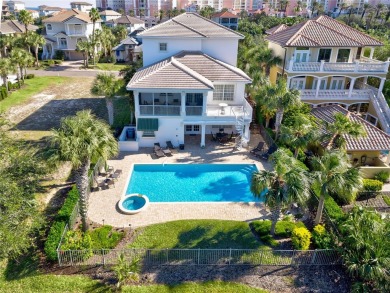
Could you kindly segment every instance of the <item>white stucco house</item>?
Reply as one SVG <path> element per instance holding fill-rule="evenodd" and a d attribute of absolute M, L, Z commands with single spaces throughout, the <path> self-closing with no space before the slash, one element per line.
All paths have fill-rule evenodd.
<path fill-rule="evenodd" d="M 130 15 L 125 15 L 118 18 L 113 19 L 105 21 L 105 25 L 109 27 L 115 27 L 119 25 L 126 27 L 126 28 L 129 33 L 133 33 L 132 32 L 140 29 L 145 28 L 145 22 L 142 20 L 138 18 L 129 16 Z"/>
<path fill-rule="evenodd" d="M 114 53 L 114 57 L 117 63 L 118 62 L 134 62 L 140 59 L 140 55 L 142 52 L 142 44 L 141 44 L 135 39 L 131 37 L 127 37 L 127 38 L 121 41 L 119 45 L 115 46 L 112 50 Z"/>
<path fill-rule="evenodd" d="M 83 59 L 82 54 L 76 51 L 77 42 L 87 40 L 92 35 L 93 29 L 93 24 L 88 14 L 75 9 L 70 10 L 64 10 L 42 21 L 45 27 L 46 34 L 45 35 L 46 43 L 43 47 L 42 59 L 50 59 L 54 58 L 56 50 L 61 50 L 65 52 L 65 58 L 69 60 L 79 60 Z M 95 25 L 95 29 L 101 29 L 101 24 L 99 20 Z"/>
<path fill-rule="evenodd" d="M 158 141 L 163 147 L 167 141 L 171 141 L 175 145 L 185 144 L 189 134 L 200 137 L 200 147 L 206 146 L 206 135 L 218 132 L 221 127 L 227 132 L 238 133 L 244 142 L 250 138 L 249 126 L 252 120 L 252 108 L 245 98 L 245 85 L 251 83 L 251 79 L 241 70 L 236 67 L 238 43 L 244 36 L 210 20 L 202 17 L 195 13 L 184 13 L 169 20 L 144 31 L 137 36 L 142 38 L 143 48 L 143 67 L 134 76 L 127 86 L 127 90 L 134 92 L 136 127 L 136 141 L 140 147 L 152 146 Z"/>

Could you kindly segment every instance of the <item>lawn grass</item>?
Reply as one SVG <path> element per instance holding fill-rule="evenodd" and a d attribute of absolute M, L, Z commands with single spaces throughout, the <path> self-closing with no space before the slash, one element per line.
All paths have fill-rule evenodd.
<path fill-rule="evenodd" d="M 112 127 L 116 128 L 118 127 L 122 127 L 130 124 L 130 116 L 131 118 L 130 111 L 130 102 L 128 97 L 119 97 L 121 98 L 116 98 L 113 100 L 114 110 L 114 122 L 112 126 Z"/>
<path fill-rule="evenodd" d="M 226 248 L 239 249 L 250 249 L 265 248 L 262 244 L 256 240 L 251 231 L 248 224 L 244 222 L 219 220 L 181 220 L 152 225 L 139 229 L 144 229 L 136 238 L 134 242 L 129 245 L 130 248 L 148 248 L 152 249 L 173 248 L 181 248 L 222 249 Z"/>
<path fill-rule="evenodd" d="M 16 105 L 21 104 L 26 101 L 31 97 L 41 92 L 51 86 L 61 84 L 70 79 L 66 77 L 46 76 L 44 77 L 36 77 L 31 79 L 25 80 L 25 84 L 22 88 L 11 93 L 10 96 L 0 102 L 0 111 L 7 111 L 11 107 Z"/>
<path fill-rule="evenodd" d="M 99 70 L 108 71 L 119 71 L 127 66 L 126 64 L 110 63 L 99 63 L 95 65 L 95 68 Z"/>

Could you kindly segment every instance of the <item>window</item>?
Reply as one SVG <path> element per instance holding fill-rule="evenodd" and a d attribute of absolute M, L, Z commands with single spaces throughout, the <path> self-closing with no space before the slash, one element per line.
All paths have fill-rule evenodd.
<path fill-rule="evenodd" d="M 159 50 L 162 51 L 167 51 L 167 43 L 159 43 Z"/>
<path fill-rule="evenodd" d="M 331 53 L 332 49 L 320 49 L 319 52 L 318 58 L 318 62 L 321 62 L 319 61 L 324 60 L 325 62 L 329 62 L 330 60 Z"/>
<path fill-rule="evenodd" d="M 339 49 L 338 52 L 337 58 L 337 62 L 348 62 L 350 53 L 350 49 Z"/>
<path fill-rule="evenodd" d="M 192 131 L 192 125 L 186 125 L 186 131 Z"/>
<path fill-rule="evenodd" d="M 52 30 L 52 25 L 51 24 L 47 24 L 47 30 Z"/>
<path fill-rule="evenodd" d="M 202 106 L 203 104 L 203 94 L 199 93 L 187 93 L 186 96 L 186 105 L 189 106 Z"/>
<path fill-rule="evenodd" d="M 60 41 L 60 47 L 67 47 L 67 39 L 65 38 L 61 38 Z"/>
<path fill-rule="evenodd" d="M 198 125 L 193 125 L 193 131 L 198 132 L 200 131 L 200 126 Z"/>
<path fill-rule="evenodd" d="M 234 98 L 234 85 L 215 85 L 214 88 L 213 96 L 213 100 L 220 101 L 232 101 Z"/>
<path fill-rule="evenodd" d="M 143 131 L 143 133 L 142 137 L 155 137 L 155 132 L 153 131 Z"/>

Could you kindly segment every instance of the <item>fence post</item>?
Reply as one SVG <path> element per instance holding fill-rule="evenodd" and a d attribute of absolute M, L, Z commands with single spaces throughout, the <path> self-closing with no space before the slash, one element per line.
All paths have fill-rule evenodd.
<path fill-rule="evenodd" d="M 73 250 L 70 250 L 69 252 L 70 256 L 71 266 L 73 266 Z"/>
<path fill-rule="evenodd" d="M 56 252 L 57 250 L 57 255 L 58 261 L 60 268 L 62 265 L 61 266 L 61 261 L 60 252 L 58 248 L 57 248 Z"/>
<path fill-rule="evenodd" d="M 166 249 L 166 261 L 168 265 L 169 263 L 169 255 L 168 257 L 169 251 L 167 247 Z"/>
<path fill-rule="evenodd" d="M 229 266 L 231 263 L 232 250 L 230 247 L 229 258 Z"/>
<path fill-rule="evenodd" d="M 291 259 L 291 265 L 295 264 L 294 263 L 295 250 L 293 250 L 293 253 Z"/>
<path fill-rule="evenodd" d="M 260 265 L 262 265 L 262 261 L 264 252 L 265 251 L 261 250 L 258 252 L 260 253 L 259 264 Z"/>
<path fill-rule="evenodd" d="M 198 248 L 198 261 L 197 262 L 199 266 L 200 263 L 200 248 Z"/>
<path fill-rule="evenodd" d="M 102 256 L 102 262 L 104 268 L 105 265 L 105 258 L 104 249 L 101 250 Z"/>
<path fill-rule="evenodd" d="M 312 257 L 311 264 L 313 265 L 315 262 L 317 251 L 318 250 L 314 250 L 313 256 Z"/>

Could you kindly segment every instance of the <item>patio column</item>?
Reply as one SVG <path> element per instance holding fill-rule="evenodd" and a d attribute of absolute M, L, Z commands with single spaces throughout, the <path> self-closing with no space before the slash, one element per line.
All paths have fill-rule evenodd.
<path fill-rule="evenodd" d="M 187 93 L 183 92 L 181 94 L 181 116 L 185 116 L 186 114 L 186 94 Z"/>
<path fill-rule="evenodd" d="M 356 78 L 350 78 L 351 80 L 349 89 L 348 98 L 350 99 L 352 95 L 353 88 L 355 83 Z"/>
<path fill-rule="evenodd" d="M 202 109 L 202 116 L 207 116 L 207 100 L 208 92 L 204 92 L 206 93 L 203 93 Z"/>
<path fill-rule="evenodd" d="M 318 77 L 317 80 L 316 92 L 315 97 L 317 100 L 319 93 L 320 87 L 322 79 Z"/>
<path fill-rule="evenodd" d="M 137 118 L 140 114 L 139 101 L 139 93 L 138 91 L 134 91 L 133 93 L 134 97 L 134 103 L 135 111 L 135 115 Z"/>
<path fill-rule="evenodd" d="M 379 97 L 382 92 L 386 79 L 387 78 L 382 78 L 380 84 L 378 91 L 378 95 Z"/>
<path fill-rule="evenodd" d="M 244 138 L 249 141 L 250 137 L 250 133 L 249 129 L 250 125 L 249 123 L 245 124 L 244 137 Z"/>
<path fill-rule="evenodd" d="M 288 76 L 287 79 L 287 89 L 290 89 L 291 77 Z"/>
<path fill-rule="evenodd" d="M 203 124 L 201 126 L 201 141 L 200 145 L 201 147 L 205 147 L 205 138 L 206 130 L 206 126 L 207 125 Z"/>
<path fill-rule="evenodd" d="M 373 59 L 374 51 L 374 47 L 371 47 L 370 50 L 370 54 L 369 58 L 372 59 Z"/>

